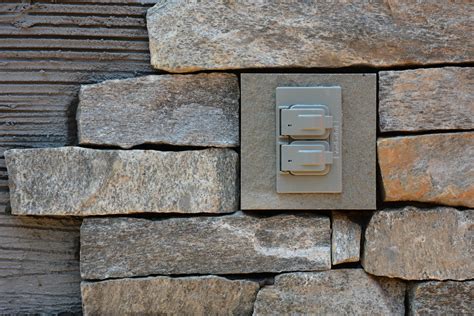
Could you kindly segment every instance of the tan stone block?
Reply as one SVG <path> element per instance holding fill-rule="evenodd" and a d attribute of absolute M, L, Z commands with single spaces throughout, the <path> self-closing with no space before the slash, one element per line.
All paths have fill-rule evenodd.
<path fill-rule="evenodd" d="M 378 159 L 382 177 L 385 201 L 414 201 L 459 206 L 474 207 L 474 132 L 466 132 L 462 133 L 453 133 L 400 137 L 377 139 Z"/>

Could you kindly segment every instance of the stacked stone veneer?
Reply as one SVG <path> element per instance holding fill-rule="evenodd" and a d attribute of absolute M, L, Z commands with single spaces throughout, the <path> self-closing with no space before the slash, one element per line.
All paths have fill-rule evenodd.
<path fill-rule="evenodd" d="M 275 67 L 340 67 L 366 65 L 385 68 L 378 71 L 379 113 L 378 164 L 380 171 L 378 211 L 245 212 L 239 210 L 239 73 L 212 72 L 199 74 L 155 75 L 82 86 L 77 116 L 79 147 L 9 150 L 5 155 L 10 178 L 12 215 L 85 216 L 80 233 L 80 268 L 83 313 L 90 315 L 151 314 L 227 315 L 324 314 L 416 315 L 421 314 L 469 314 L 473 313 L 474 280 L 474 117 L 472 68 L 459 66 L 430 68 L 431 64 L 473 62 L 471 7 L 452 3 L 425 4 L 341 4 L 337 11 L 332 3 L 292 2 L 258 3 L 217 1 L 211 5 L 190 1 L 168 1 L 151 8 L 147 17 L 153 66 L 172 72 Z M 70 295 L 58 297 L 64 305 L 73 304 Z M 394 66 L 413 67 L 408 70 L 386 70 Z"/>

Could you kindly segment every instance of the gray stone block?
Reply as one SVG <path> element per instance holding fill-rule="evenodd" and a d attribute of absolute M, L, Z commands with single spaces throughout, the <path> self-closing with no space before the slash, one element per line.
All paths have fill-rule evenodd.
<path fill-rule="evenodd" d="M 376 209 L 376 76 L 372 74 L 256 74 L 244 73 L 241 78 L 241 207 L 246 210 L 269 209 Z M 323 86 L 325 85 L 339 85 L 342 89 L 343 120 L 342 125 L 342 193 L 322 194 L 318 193 L 306 194 L 278 194 L 276 190 L 275 89 L 282 86 Z"/>
<path fill-rule="evenodd" d="M 237 77 L 233 74 L 217 73 L 191 75 L 155 75 L 119 80 L 110 80 L 95 84 L 82 86 L 79 96 L 80 100 L 77 113 L 79 143 L 89 145 L 106 145 L 127 148 L 143 144 L 162 144 L 217 147 L 233 147 L 239 145 L 239 89 Z"/>
<path fill-rule="evenodd" d="M 421 131 L 467 129 L 474 129 L 474 67 L 444 67 L 440 68 L 419 69 L 399 71 L 379 71 L 379 100 L 380 130 L 384 132 L 405 131 Z"/>
<path fill-rule="evenodd" d="M 84 279 L 100 279 L 163 274 L 235 274 L 292 271 L 313 271 L 330 269 L 330 221 L 328 217 L 313 215 L 282 215 L 266 217 L 249 216 L 241 213 L 231 215 L 215 217 L 206 216 L 160 220 L 121 217 L 109 218 L 86 218 L 81 228 L 81 274 Z"/>
<path fill-rule="evenodd" d="M 404 315 L 404 309 L 405 284 L 399 280 L 374 277 L 366 273 L 361 269 L 340 269 L 313 273 L 290 273 L 276 276 L 274 285 L 261 288 L 257 296 L 253 315 Z"/>
<path fill-rule="evenodd" d="M 147 24 L 150 40 L 151 64 L 156 68 L 174 72 L 189 72 L 207 69 L 225 69 L 279 67 L 338 67 L 368 65 L 375 67 L 386 67 L 441 63 L 470 62 L 474 59 L 472 45 L 472 7 L 469 1 L 267 1 L 234 1 L 209 0 L 205 1 L 161 1 L 147 12 Z"/>
<path fill-rule="evenodd" d="M 414 207 L 406 207 L 402 209 L 389 209 L 376 212 L 371 219 L 365 233 L 365 243 L 362 264 L 366 272 L 374 275 L 411 280 L 463 280 L 472 279 L 474 275 L 474 249 L 472 243 L 474 236 L 474 210 L 470 209 L 461 211 L 453 208 L 441 207 L 430 209 L 422 209 Z"/>
<path fill-rule="evenodd" d="M 238 165 L 238 154 L 231 149 L 219 148 L 175 152 L 169 151 L 141 150 L 103 150 L 74 147 L 9 150 L 5 154 L 6 163 L 10 177 L 10 190 L 12 213 L 19 215 L 32 215 L 85 216 L 142 213 L 231 213 L 236 211 L 238 207 L 237 169 Z"/>
<path fill-rule="evenodd" d="M 434 281 L 410 283 L 408 290 L 408 304 L 410 316 L 427 315 L 472 315 L 474 311 L 474 280 L 461 282 L 453 281 L 446 281 L 442 282 Z"/>
<path fill-rule="evenodd" d="M 353 218 L 343 212 L 338 212 L 336 211 L 332 213 L 332 264 L 334 265 L 351 262 L 358 262 L 360 259 L 360 253 L 361 235 L 362 229 L 360 224 L 353 220 Z"/>

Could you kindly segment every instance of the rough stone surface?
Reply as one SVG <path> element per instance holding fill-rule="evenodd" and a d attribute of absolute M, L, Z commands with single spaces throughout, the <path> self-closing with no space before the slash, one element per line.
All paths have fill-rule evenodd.
<path fill-rule="evenodd" d="M 379 71 L 379 106 L 380 128 L 382 132 L 407 131 L 443 130 L 456 129 L 474 129 L 474 69 L 469 67 L 443 67 L 445 68 L 422 69 L 399 71 Z"/>
<path fill-rule="evenodd" d="M 245 210 L 294 209 L 359 209 L 376 209 L 376 76 L 372 74 L 256 74 L 248 73 L 241 76 L 242 101 L 241 106 L 241 208 Z M 275 88 L 283 86 L 323 86 L 325 85 L 339 85 L 342 89 L 343 110 L 342 135 L 342 166 L 343 186 L 341 194 L 280 194 L 276 193 L 275 106 Z"/>
<path fill-rule="evenodd" d="M 474 146 L 474 132 L 466 132 L 464 133 L 452 133 L 390 138 L 383 138 L 378 140 L 378 158 L 383 182 L 384 196 L 384 201 L 414 201 L 443 204 L 448 205 L 474 207 Z"/>
<path fill-rule="evenodd" d="M 334 265 L 351 262 L 358 262 L 360 258 L 361 230 L 361 225 L 353 220 L 352 217 L 342 212 L 332 212 L 332 264 Z"/>
<path fill-rule="evenodd" d="M 405 207 L 407 208 L 375 212 L 366 230 L 364 253 L 362 263 L 367 272 L 375 275 L 393 277 L 411 280 L 425 280 L 429 279 L 440 280 L 459 280 L 472 279 L 474 275 L 474 249 L 472 245 L 474 238 L 474 209 L 460 211 L 452 208 L 442 207 L 431 209 L 421 209 L 413 207 Z"/>
<path fill-rule="evenodd" d="M 84 279 L 100 279 L 158 274 L 234 274 L 268 272 L 322 270 L 330 269 L 330 220 L 326 217 L 307 215 L 281 215 L 269 217 L 255 217 L 237 213 L 230 216 L 177 218 L 162 220 L 151 220 L 135 218 L 86 218 L 81 228 L 81 274 Z"/>
<path fill-rule="evenodd" d="M 251 315 L 255 298 L 260 285 L 256 282 L 240 280 L 231 280 L 214 276 L 173 278 L 160 276 L 144 278 L 110 280 L 98 282 L 82 282 L 81 287 L 85 315 L 204 315 Z"/>
<path fill-rule="evenodd" d="M 404 307 L 405 285 L 401 281 L 385 278 L 379 278 L 368 275 L 361 269 L 342 269 L 322 272 L 285 274 L 277 276 L 274 285 L 262 288 L 258 293 L 254 311 L 254 315 L 404 315 Z"/>
<path fill-rule="evenodd" d="M 463 282 L 449 281 L 441 282 L 431 281 L 427 282 L 417 283 L 410 285 L 408 290 L 409 308 L 409 315 L 472 315 L 474 308 L 474 281 L 467 281 Z"/>
<path fill-rule="evenodd" d="M 82 216 L 138 213 L 142 212 L 161 213 L 227 213 L 237 210 L 238 200 L 236 183 L 237 179 L 237 153 L 229 149 L 210 149 L 194 151 L 169 152 L 134 150 L 129 151 L 113 150 L 98 150 L 75 147 L 11 150 L 5 153 L 7 166 L 10 177 L 10 190 L 12 213 L 17 214 L 42 215 L 71 215 Z"/>
<path fill-rule="evenodd" d="M 98 84 L 82 86 L 79 96 L 80 100 L 77 115 L 79 144 L 113 145 L 125 148 L 143 144 L 162 144 L 200 146 L 229 147 L 239 145 L 239 89 L 237 77 L 232 74 L 212 73 L 193 75 L 154 75 L 130 79 L 106 81 Z"/>
<path fill-rule="evenodd" d="M 474 60 L 474 53 L 471 36 L 474 31 L 472 21 L 473 7 L 467 2 L 412 2 L 400 1 L 377 2 L 289 1 L 224 1 L 214 0 L 205 2 L 193 1 L 161 1 L 148 11 L 147 24 L 150 40 L 151 63 L 156 68 L 174 72 L 187 72 L 208 69 L 224 69 L 278 67 L 341 67 L 357 65 L 365 65 L 381 67 L 460 62 L 470 62 Z"/>
<path fill-rule="evenodd" d="M 79 269 L 79 233 L 80 221 L 73 219 L 34 218 L 22 216 L 12 216 L 0 214 L 0 315 L 38 315 L 81 314 L 80 276 Z"/>

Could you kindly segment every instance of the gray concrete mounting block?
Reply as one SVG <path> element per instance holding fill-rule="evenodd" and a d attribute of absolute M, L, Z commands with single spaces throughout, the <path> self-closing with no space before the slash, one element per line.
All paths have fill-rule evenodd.
<path fill-rule="evenodd" d="M 316 210 L 323 209 L 336 209 L 371 210 L 376 209 L 376 74 L 270 74 L 244 73 L 241 77 L 241 208 L 245 210 L 298 209 Z M 276 115 L 276 87 L 330 87 L 339 86 L 342 93 L 342 123 L 337 135 L 342 138 L 342 147 L 337 149 L 342 158 L 342 192 L 336 193 L 277 193 L 276 186 L 277 176 Z M 305 175 L 295 175 L 295 177 L 309 177 Z"/>

